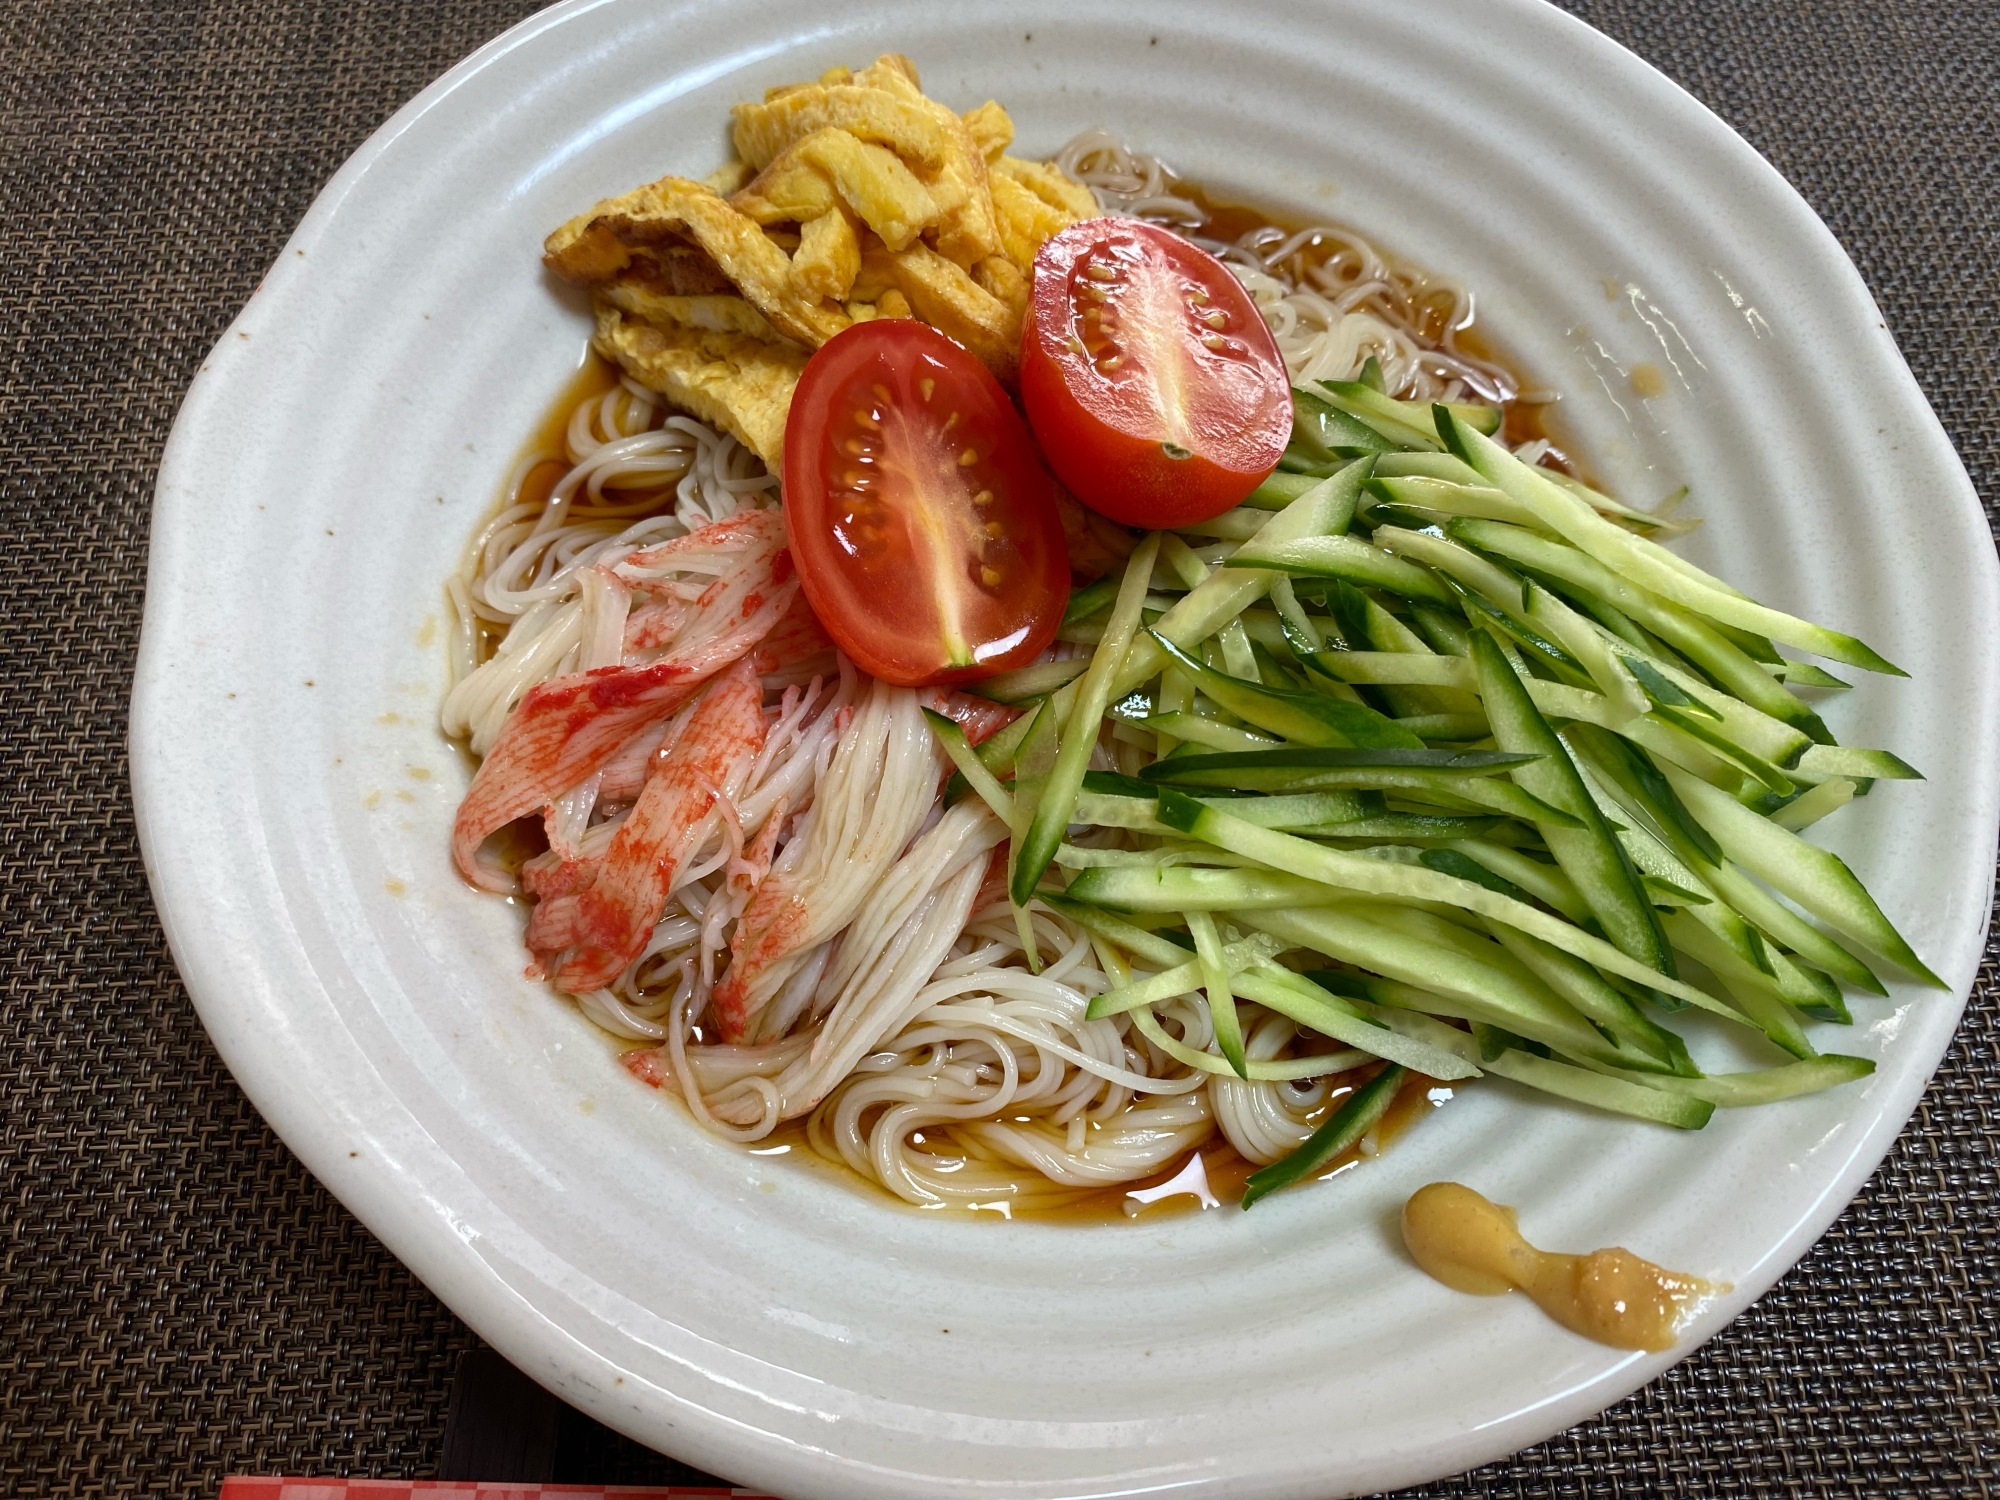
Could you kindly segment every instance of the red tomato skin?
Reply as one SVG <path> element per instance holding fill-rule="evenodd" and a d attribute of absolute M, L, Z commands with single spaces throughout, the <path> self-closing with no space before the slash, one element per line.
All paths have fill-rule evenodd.
<path fill-rule="evenodd" d="M 1113 519 L 1135 527 L 1168 528 L 1205 520 L 1237 504 L 1274 469 L 1291 435 L 1290 383 L 1274 339 L 1247 293 L 1221 263 L 1169 231 L 1134 220 L 1099 219 L 1073 224 L 1044 243 L 1034 263 L 1030 313 L 1023 330 L 1020 383 L 1024 406 L 1050 467 L 1079 500 Z M 1074 268 L 1082 257 L 1106 242 L 1137 243 L 1201 285 L 1233 315 L 1231 331 L 1244 352 L 1229 391 L 1212 390 L 1208 397 L 1247 395 L 1230 411 L 1210 414 L 1225 431 L 1218 440 L 1176 459 L 1167 453 L 1160 429 L 1138 430 L 1132 413 L 1109 410 L 1103 380 L 1082 351 L 1070 346 Z M 1186 355 L 1194 363 L 1217 363 L 1196 349 Z"/>
<path fill-rule="evenodd" d="M 862 671 L 897 686 L 922 687 L 975 681 L 1029 663 L 1047 649 L 1059 628 L 1069 589 L 1068 555 L 1052 486 L 1027 426 L 998 381 L 972 354 L 940 332 L 912 319 L 877 319 L 845 329 L 812 356 L 795 390 L 786 429 L 783 493 L 790 546 L 806 599 L 835 643 Z M 912 398 L 923 373 L 948 386 L 969 420 L 955 429 L 952 446 L 968 440 L 983 453 L 983 463 L 965 474 L 1001 496 L 995 511 L 1005 527 L 1003 541 L 1020 563 L 1004 588 L 977 595 L 959 617 L 977 616 L 972 662 L 951 662 L 940 630 L 926 628 L 926 609 L 942 622 L 952 592 L 913 555 L 860 582 L 835 533 L 828 427 L 850 408 L 843 400 L 859 383 L 887 385 L 897 397 Z M 908 500 L 945 515 L 965 497 L 914 489 L 912 453 L 884 466 L 912 487 Z"/>

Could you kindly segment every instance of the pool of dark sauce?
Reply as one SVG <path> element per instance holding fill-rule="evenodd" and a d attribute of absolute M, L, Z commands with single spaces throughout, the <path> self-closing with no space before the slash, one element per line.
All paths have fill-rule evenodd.
<path fill-rule="evenodd" d="M 1153 1223 L 1217 1207 L 1235 1208 L 1248 1177 L 1260 1167 L 1237 1153 L 1218 1129 L 1198 1151 L 1206 1197 L 1197 1192 L 1189 1158 L 1180 1159 L 1147 1178 L 1063 1194 L 1038 1195 L 1042 1201 L 1004 1207 L 995 1202 L 951 1211 L 1059 1224 Z M 1320 1183 L 1364 1165 L 1454 1095 L 1455 1085 L 1411 1073 L 1378 1125 L 1357 1147 L 1329 1162 L 1316 1178 Z M 580 401 L 612 390 L 621 378 L 614 366 L 591 351 L 571 377 L 517 455 L 517 463 L 537 453 L 562 455 L 570 414 Z M 748 1150 L 754 1155 L 796 1164 L 869 1196 L 924 1213 L 811 1147 L 805 1119 L 787 1122 Z M 1232 201 L 1179 180 L 1174 194 L 1194 201 L 1210 216 L 1200 235 L 1232 242 L 1253 231 L 1274 227 L 1291 234 L 1306 224 Z M 1514 401 L 1505 408 L 1504 434 L 1511 447 L 1543 438 L 1559 445 L 1556 461 L 1562 464 L 1559 439 L 1547 427 L 1552 405 L 1539 401 Z M 1455 342 L 1461 351 L 1510 371 L 1524 390 L 1530 386 L 1476 322 L 1458 329 Z M 543 504 L 566 468 L 560 461 L 540 464 L 523 480 L 519 502 Z M 1306 1128 L 1314 1128 L 1375 1070 L 1372 1066 L 1337 1077 L 1328 1100 L 1305 1119 Z M 1424 304 L 1423 335 L 1429 342 L 1443 334 L 1448 303 Z M 947 1137 L 921 1143 L 945 1160 L 961 1154 Z M 605 1040 L 616 1054 L 640 1049 L 606 1033 Z M 1153 1197 L 1154 1189 L 1179 1185 L 1182 1191 Z M 497 636 L 481 643 L 481 659 L 489 654 Z M 661 1091 L 680 1105 L 673 1089 Z M 1302 1053 L 1326 1044 L 1306 1044 Z"/>

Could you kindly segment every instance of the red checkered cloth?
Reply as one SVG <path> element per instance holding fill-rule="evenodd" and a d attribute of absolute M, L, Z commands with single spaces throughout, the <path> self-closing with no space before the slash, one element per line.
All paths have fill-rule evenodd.
<path fill-rule="evenodd" d="M 565 1497 L 569 1500 L 774 1500 L 747 1490 L 713 1487 L 546 1484 L 524 1482 L 359 1479 L 235 1476 L 224 1479 L 218 1500 L 448 1500 L 541 1500 L 545 1497 Z"/>

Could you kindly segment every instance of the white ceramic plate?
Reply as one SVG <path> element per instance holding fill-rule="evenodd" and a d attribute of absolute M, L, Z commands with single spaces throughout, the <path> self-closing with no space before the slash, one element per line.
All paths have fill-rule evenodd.
<path fill-rule="evenodd" d="M 1214 4 L 1049 0 L 977 8 L 888 0 L 852 10 L 797 0 L 574 0 L 487 46 L 403 109 L 333 180 L 194 383 L 162 467 L 132 743 L 140 829 L 167 936 L 211 1034 L 253 1100 L 304 1162 L 462 1317 L 538 1381 L 629 1435 L 741 1481 L 801 1496 L 1332 1495 L 1411 1483 L 1497 1457 L 1591 1415 L 1659 1372 L 1770 1286 L 1835 1216 L 1887 1148 L 1944 1049 L 1975 968 L 1991 889 L 1996 805 L 1996 587 L 1992 544 L 1968 482 L 1851 265 L 1796 193 L 1717 119 L 1626 51 L 1534 0 Z M 1679 1134 L 1529 1100 L 1500 1081 L 1472 1090 L 1364 1171 L 1239 1212 L 1084 1228 L 909 1212 L 703 1137 L 671 1102 L 631 1081 L 576 1013 L 521 977 L 520 912 L 461 887 L 446 867 L 446 832 L 467 768 L 431 727 L 443 679 L 440 581 L 585 342 L 584 310 L 539 270 L 542 234 L 596 197 L 721 160 L 730 102 L 891 48 L 914 55 L 932 92 L 959 107 L 1001 98 L 1032 153 L 1104 123 L 1212 185 L 1300 214 L 1332 214 L 1477 290 L 1485 323 L 1530 373 L 1566 392 L 1565 421 L 1604 478 L 1644 502 L 1685 481 L 1707 523 L 1687 550 L 1764 598 L 1859 633 L 1915 677 L 1865 680 L 1829 712 L 1844 739 L 1893 747 L 1931 779 L 1880 787 L 1828 833 L 1956 994 L 1899 988 L 1826 1045 L 1881 1059 L 1869 1083 Z M 1571 1338 L 1518 1299 L 1472 1300 L 1423 1279 L 1402 1256 L 1392 1226 L 1408 1191 L 1448 1176 L 1519 1206 L 1534 1238 L 1563 1248 L 1615 1243 L 1736 1285 L 1670 1356 L 1623 1354 Z M 1666 395 L 1640 400 L 1625 373 L 1645 362 L 1667 375 Z"/>

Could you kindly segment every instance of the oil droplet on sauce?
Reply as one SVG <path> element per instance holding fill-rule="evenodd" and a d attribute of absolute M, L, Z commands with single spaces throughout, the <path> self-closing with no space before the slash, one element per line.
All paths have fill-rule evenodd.
<path fill-rule="evenodd" d="M 1657 398 L 1665 395 L 1668 388 L 1666 377 L 1657 365 L 1643 362 L 1632 366 L 1628 378 L 1630 386 L 1634 393 L 1642 398 Z"/>
<path fill-rule="evenodd" d="M 1614 1347 L 1658 1352 L 1671 1348 L 1684 1315 L 1729 1286 L 1664 1269 L 1619 1247 L 1577 1255 L 1544 1252 L 1527 1243 L 1518 1230 L 1515 1212 L 1457 1183 L 1434 1183 L 1419 1190 L 1405 1205 L 1401 1223 L 1405 1244 L 1422 1270 L 1448 1287 L 1477 1295 L 1501 1295 L 1512 1289 L 1524 1292 L 1553 1319 L 1580 1335 Z"/>

